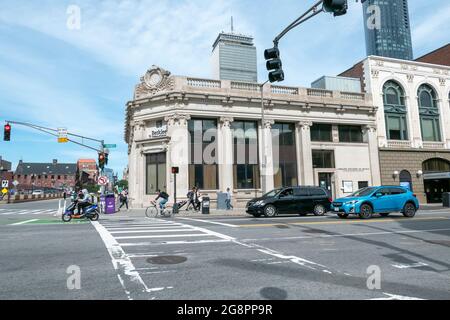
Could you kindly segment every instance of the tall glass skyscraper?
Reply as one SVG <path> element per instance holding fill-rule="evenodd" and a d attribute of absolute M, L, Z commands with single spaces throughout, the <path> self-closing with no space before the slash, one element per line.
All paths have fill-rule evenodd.
<path fill-rule="evenodd" d="M 257 82 L 257 52 L 253 42 L 253 38 L 249 36 L 240 35 L 233 33 L 227 33 L 221 32 L 213 45 L 212 62 L 213 72 L 214 78 L 222 80 L 230 80 L 248 82 Z"/>
<path fill-rule="evenodd" d="M 365 0 L 363 4 L 366 41 L 367 55 L 374 55 L 394 58 L 406 60 L 413 60 L 413 54 L 409 16 L 408 4 L 408 0 Z"/>

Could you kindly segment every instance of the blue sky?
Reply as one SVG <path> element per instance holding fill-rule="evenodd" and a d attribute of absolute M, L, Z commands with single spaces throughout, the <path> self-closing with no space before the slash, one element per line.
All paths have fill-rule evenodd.
<path fill-rule="evenodd" d="M 8 120 L 25 121 L 55 128 L 66 127 L 72 132 L 101 139 L 119 146 L 110 154 L 110 167 L 121 174 L 127 163 L 127 147 L 123 138 L 125 104 L 132 98 L 134 86 L 149 67 L 156 64 L 175 74 L 209 78 L 211 74 L 209 62 L 212 44 L 220 31 L 230 31 L 230 17 L 234 16 L 236 32 L 253 35 L 258 51 L 259 77 L 263 82 L 266 75 L 262 54 L 264 49 L 271 46 L 274 36 L 315 1 L 309 0 L 226 0 L 46 0 L 0 0 L 0 121 Z M 280 44 L 286 77 L 285 85 L 307 86 L 322 75 L 336 75 L 365 57 L 365 46 L 361 3 L 349 0 L 349 14 L 336 18 L 328 14 L 320 15 L 286 36 Z M 96 152 L 68 144 L 57 144 L 55 138 L 13 125 L 12 143 L 0 142 L 0 156 L 16 165 L 20 159 L 31 162 L 48 162 L 54 159 L 64 162 L 75 162 L 79 158 L 97 158 Z M 450 2 L 446 0 L 409 0 L 414 54 L 417 57 L 450 42 Z M 67 10 L 70 5 L 77 5 L 81 10 L 81 27 L 78 31 L 67 28 Z"/>

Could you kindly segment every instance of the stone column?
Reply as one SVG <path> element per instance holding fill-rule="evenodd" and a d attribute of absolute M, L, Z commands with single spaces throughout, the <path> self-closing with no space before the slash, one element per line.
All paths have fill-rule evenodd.
<path fill-rule="evenodd" d="M 190 115 L 176 113 L 165 118 L 168 128 L 168 135 L 171 139 L 167 149 L 167 191 L 173 201 L 174 197 L 174 183 L 173 176 L 171 172 L 171 167 L 179 167 L 179 173 L 177 176 L 177 198 L 185 197 L 189 188 L 189 142 L 188 122 L 190 119 Z"/>
<path fill-rule="evenodd" d="M 275 122 L 272 120 L 265 120 L 262 126 L 262 133 L 264 136 L 264 146 L 260 138 L 261 148 L 260 146 L 261 154 L 261 164 L 260 168 L 261 170 L 261 175 L 262 181 L 265 186 L 265 190 L 266 192 L 270 191 L 274 189 L 274 169 L 272 135 L 272 127 Z M 265 156 L 265 162 L 264 159 L 264 154 Z"/>
<path fill-rule="evenodd" d="M 377 128 L 375 124 L 373 125 L 369 125 L 364 128 L 365 134 L 367 139 L 369 152 L 370 167 L 372 180 L 372 185 L 377 186 L 381 185 L 381 175 L 379 159 L 378 147 Z"/>
<path fill-rule="evenodd" d="M 234 189 L 233 172 L 234 157 L 233 142 L 233 136 L 231 128 L 231 125 L 234 119 L 230 117 L 222 117 L 219 121 L 218 144 L 218 150 L 219 158 L 218 156 L 219 166 L 219 187 L 222 192 L 226 192 L 227 188 Z"/>
<path fill-rule="evenodd" d="M 296 128 L 297 144 L 298 164 L 299 180 L 301 185 L 314 185 L 314 175 L 312 159 L 311 140 L 311 127 L 313 123 L 309 121 L 305 121 L 297 123 Z"/>

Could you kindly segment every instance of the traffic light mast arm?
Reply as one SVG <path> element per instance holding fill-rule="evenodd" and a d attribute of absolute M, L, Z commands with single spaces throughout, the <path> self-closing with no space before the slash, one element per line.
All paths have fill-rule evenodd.
<path fill-rule="evenodd" d="M 315 4 L 308 10 L 302 15 L 293 22 L 277 36 L 274 40 L 275 47 L 277 47 L 279 42 L 288 32 L 315 16 L 324 11 L 321 9 L 317 8 L 322 4 L 324 0 L 320 0 Z M 311 14 L 309 13 L 314 12 Z"/>
<path fill-rule="evenodd" d="M 57 130 L 40 126 L 27 123 L 11 121 L 6 121 L 6 123 L 24 126 L 43 132 L 53 136 L 57 137 L 59 136 L 53 132 L 57 132 Z M 103 141 L 98 140 L 69 133 L 67 134 L 73 136 L 88 140 L 99 142 L 103 145 L 102 146 L 101 150 L 92 147 L 72 140 L 68 139 L 69 142 L 76 144 L 95 151 L 98 152 L 104 152 L 104 147 L 103 149 L 104 144 Z"/>

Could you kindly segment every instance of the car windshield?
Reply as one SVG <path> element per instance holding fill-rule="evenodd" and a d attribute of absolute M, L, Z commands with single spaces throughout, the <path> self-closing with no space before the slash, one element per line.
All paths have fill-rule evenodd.
<path fill-rule="evenodd" d="M 376 189 L 377 188 L 369 187 L 367 188 L 365 188 L 361 189 L 349 196 L 347 197 L 362 197 L 367 196 L 373 193 Z"/>
<path fill-rule="evenodd" d="M 274 197 L 284 189 L 276 189 L 274 190 L 273 190 L 264 195 L 263 198 Z"/>

